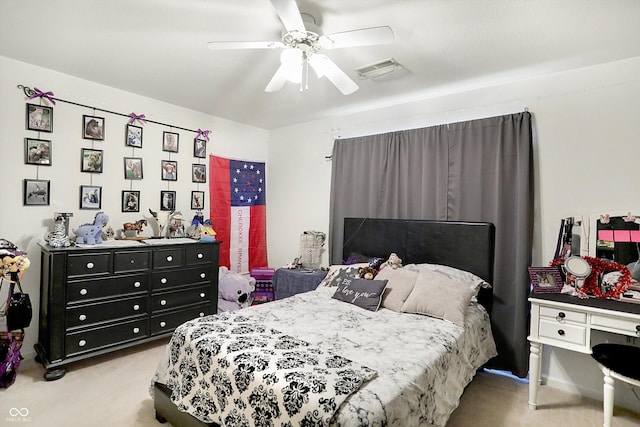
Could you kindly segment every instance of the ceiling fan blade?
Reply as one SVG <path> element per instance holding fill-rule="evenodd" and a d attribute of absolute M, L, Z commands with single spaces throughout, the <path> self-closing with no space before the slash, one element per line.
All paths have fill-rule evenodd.
<path fill-rule="evenodd" d="M 308 61 L 318 76 L 326 76 L 345 96 L 358 90 L 359 86 L 342 70 L 329 58 L 325 55 L 320 54 L 316 54 L 311 56 Z"/>
<path fill-rule="evenodd" d="M 284 85 L 287 81 L 287 74 L 285 65 L 281 65 L 271 79 L 265 88 L 265 92 L 276 92 L 282 89 Z"/>
<path fill-rule="evenodd" d="M 386 26 L 375 27 L 355 30 L 325 35 L 320 37 L 319 42 L 322 47 L 328 49 L 370 45 L 389 44 L 393 42 L 394 36 L 392 29 Z"/>
<path fill-rule="evenodd" d="M 221 50 L 244 49 L 271 49 L 284 48 L 285 46 L 282 42 L 278 41 L 215 41 L 207 43 L 208 48 L 212 50 Z"/>
<path fill-rule="evenodd" d="M 295 0 L 270 0 L 270 1 L 277 13 L 287 31 L 299 31 L 305 33 L 307 32 L 298 7 Z"/>

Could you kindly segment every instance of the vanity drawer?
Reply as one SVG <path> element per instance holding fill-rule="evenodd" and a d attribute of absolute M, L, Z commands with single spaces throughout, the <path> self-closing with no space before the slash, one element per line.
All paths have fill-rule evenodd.
<path fill-rule="evenodd" d="M 184 253 L 182 248 L 170 248 L 168 249 L 158 249 L 153 252 L 153 269 L 179 267 L 184 264 Z"/>
<path fill-rule="evenodd" d="M 67 277 L 74 277 L 88 275 L 105 275 L 110 273 L 111 267 L 111 254 L 107 252 L 105 253 L 70 254 L 67 260 Z"/>
<path fill-rule="evenodd" d="M 564 309 L 560 309 L 551 307 L 541 306 L 540 309 L 540 316 L 544 318 L 549 318 L 554 319 L 559 322 L 566 321 L 577 323 L 586 324 L 587 317 L 586 313 L 573 311 Z"/>
<path fill-rule="evenodd" d="M 65 352 L 68 357 L 73 355 L 112 346 L 130 341 L 136 341 L 149 336 L 148 329 L 148 318 L 136 320 L 100 328 L 91 329 L 73 333 L 68 333 L 65 338 Z"/>
<path fill-rule="evenodd" d="M 164 313 L 151 316 L 151 335 L 155 335 L 170 332 L 180 325 L 190 320 L 208 315 L 214 314 L 212 305 L 209 303 L 199 306 L 190 308 L 190 309 Z"/>
<path fill-rule="evenodd" d="M 192 284 L 204 283 L 206 282 L 210 283 L 212 279 L 212 269 L 208 265 L 206 266 L 176 271 L 167 271 L 155 272 L 152 274 L 151 287 L 154 290 L 168 289 L 174 287 L 186 286 Z"/>
<path fill-rule="evenodd" d="M 130 294 L 136 293 L 147 292 L 148 288 L 148 276 L 145 274 L 137 275 L 124 275 L 98 279 L 74 281 L 70 281 L 67 286 L 67 302 L 71 303 Z"/>
<path fill-rule="evenodd" d="M 150 251 L 146 250 L 147 251 L 130 251 L 114 252 L 114 269 L 115 273 L 135 271 L 144 271 L 150 269 Z"/>
<path fill-rule="evenodd" d="M 539 336 L 555 340 L 562 342 L 574 344 L 582 346 L 586 346 L 586 333 L 587 331 L 586 326 L 567 324 L 544 319 L 540 319 L 539 324 Z"/>
<path fill-rule="evenodd" d="M 152 312 L 180 307 L 183 306 L 210 301 L 211 286 L 205 286 L 190 288 L 178 291 L 170 292 L 154 295 L 152 296 L 151 307 Z"/>
<path fill-rule="evenodd" d="M 66 325 L 67 329 L 72 329 L 124 318 L 148 314 L 148 298 L 146 294 L 142 296 L 114 301 L 86 304 L 79 306 L 67 308 L 66 316 Z"/>
<path fill-rule="evenodd" d="M 593 314 L 591 317 L 591 322 L 592 328 L 631 336 L 640 336 L 640 322 L 636 320 L 616 318 L 598 314 Z"/>

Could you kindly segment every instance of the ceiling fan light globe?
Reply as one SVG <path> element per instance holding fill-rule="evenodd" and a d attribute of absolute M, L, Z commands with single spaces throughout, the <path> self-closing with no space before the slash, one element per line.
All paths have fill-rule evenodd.
<path fill-rule="evenodd" d="M 303 56 L 302 52 L 298 49 L 293 48 L 289 48 L 282 51 L 280 58 L 282 66 L 284 70 L 285 75 L 288 81 L 295 83 L 301 83 L 302 79 L 303 60 Z"/>

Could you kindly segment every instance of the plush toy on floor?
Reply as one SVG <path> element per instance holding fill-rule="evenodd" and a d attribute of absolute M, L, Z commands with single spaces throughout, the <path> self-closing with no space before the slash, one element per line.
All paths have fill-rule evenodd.
<path fill-rule="evenodd" d="M 256 280 L 249 276 L 230 272 L 227 267 L 221 266 L 219 270 L 218 301 L 218 313 L 238 310 L 247 307 L 251 305 L 251 300 L 250 295 L 255 289 Z"/>

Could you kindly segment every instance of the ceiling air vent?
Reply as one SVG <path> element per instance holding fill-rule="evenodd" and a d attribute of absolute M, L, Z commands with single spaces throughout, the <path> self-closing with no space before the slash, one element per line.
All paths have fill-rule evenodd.
<path fill-rule="evenodd" d="M 392 73 L 402 66 L 393 59 L 394 58 L 389 58 L 373 64 L 366 65 L 356 69 L 355 70 L 360 80 L 369 79 L 374 79 Z"/>

